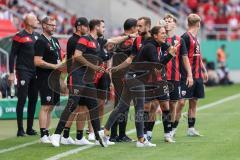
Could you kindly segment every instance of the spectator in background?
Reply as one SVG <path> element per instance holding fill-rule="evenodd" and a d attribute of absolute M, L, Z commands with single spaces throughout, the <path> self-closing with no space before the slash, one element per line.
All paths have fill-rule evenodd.
<path fill-rule="evenodd" d="M 219 84 L 222 85 L 230 85 L 234 83 L 230 80 L 229 74 L 229 72 L 228 68 L 221 66 L 218 70 L 217 68 L 217 73 L 219 77 Z"/>
<path fill-rule="evenodd" d="M 218 67 L 225 67 L 226 63 L 226 59 L 225 46 L 223 43 L 219 49 L 218 47 L 217 54 L 217 59 Z"/>
<path fill-rule="evenodd" d="M 0 96 L 1 98 L 0 99 L 2 98 L 6 98 L 11 96 L 10 91 L 10 84 L 8 80 L 9 75 L 5 73 L 1 75 L 0 80 L 0 92 L 1 96 Z"/>
<path fill-rule="evenodd" d="M 191 9 L 193 13 L 196 13 L 198 8 L 198 1 L 196 0 L 187 0 L 187 4 L 190 9 Z"/>
<path fill-rule="evenodd" d="M 208 74 L 208 79 L 207 83 L 204 84 L 207 86 L 214 86 L 218 85 L 219 81 L 219 78 L 217 73 L 215 69 L 215 65 L 214 62 L 209 62 L 207 63 L 206 61 L 206 66 Z"/>
<path fill-rule="evenodd" d="M 207 15 L 204 17 L 204 21 L 205 23 L 203 24 L 207 32 L 207 38 L 210 39 L 215 39 L 216 37 L 217 36 L 213 33 L 211 32 L 213 32 L 215 28 L 214 29 L 216 15 L 214 11 L 213 13 L 211 10 L 209 10 Z"/>

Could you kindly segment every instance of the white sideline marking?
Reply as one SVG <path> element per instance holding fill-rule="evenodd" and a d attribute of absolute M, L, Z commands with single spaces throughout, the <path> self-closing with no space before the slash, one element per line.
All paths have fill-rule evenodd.
<path fill-rule="evenodd" d="M 34 141 L 26 143 L 12 147 L 5 149 L 0 150 L 0 154 L 7 152 L 8 152 L 19 149 L 32 145 L 39 143 L 41 143 L 40 140 L 34 140 Z M 74 131 L 71 131 L 70 134 L 74 133 Z"/>
<path fill-rule="evenodd" d="M 12 151 L 18 149 L 26 147 L 30 145 L 31 145 L 35 144 L 39 142 L 39 140 L 35 140 L 37 141 L 31 141 L 33 142 L 26 143 L 12 147 L 5 149 L 0 150 L 0 154 L 3 153 Z"/>
<path fill-rule="evenodd" d="M 75 154 L 83 150 L 94 147 L 96 145 L 88 145 L 90 146 L 86 146 L 75 149 L 70 150 L 56 155 L 46 159 L 47 160 L 57 160 L 61 158 L 65 157 L 72 154 Z M 207 109 L 213 107 L 217 105 L 228 101 L 233 100 L 240 97 L 240 93 L 238 94 L 236 94 L 225 98 L 211 103 L 206 105 L 204 105 L 200 107 L 197 109 L 198 111 Z M 132 129 L 128 131 L 127 130 L 126 134 L 130 134 L 135 132 L 135 129 Z M 156 125 L 160 124 L 161 121 L 158 120 L 156 123 Z M 188 113 L 186 112 L 182 113 L 184 114 Z"/>

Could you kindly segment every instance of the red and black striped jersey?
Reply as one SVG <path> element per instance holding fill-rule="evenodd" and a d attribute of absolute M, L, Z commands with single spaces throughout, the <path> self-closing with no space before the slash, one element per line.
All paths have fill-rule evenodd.
<path fill-rule="evenodd" d="M 176 36 L 170 37 L 167 40 L 167 42 L 170 44 L 174 45 L 175 41 L 178 41 L 179 46 L 176 53 L 176 56 L 171 59 L 172 60 L 168 62 L 166 66 L 166 76 L 167 80 L 178 81 L 180 81 L 181 76 L 180 71 L 180 61 L 182 60 L 182 56 L 187 55 L 187 51 L 185 43 L 183 39 L 182 40 L 180 36 L 174 35 Z"/>
<path fill-rule="evenodd" d="M 203 69 L 201 64 L 202 58 L 200 50 L 200 46 L 199 42 L 196 37 L 193 36 L 190 32 L 186 32 L 181 36 L 185 42 L 188 53 L 188 56 L 190 64 L 192 71 L 193 80 L 194 79 L 202 79 L 203 77 L 202 73 L 202 69 Z M 181 73 L 182 79 L 186 79 L 187 75 L 187 74 L 186 70 L 182 67 L 184 65 L 181 65 Z"/>

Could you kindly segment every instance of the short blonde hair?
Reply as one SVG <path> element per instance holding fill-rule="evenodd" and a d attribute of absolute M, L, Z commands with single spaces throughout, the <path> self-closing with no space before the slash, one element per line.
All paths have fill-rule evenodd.
<path fill-rule="evenodd" d="M 199 15 L 195 14 L 189 14 L 188 19 L 187 17 L 188 25 L 189 27 L 194 26 L 198 23 L 201 22 L 201 19 Z"/>
<path fill-rule="evenodd" d="M 165 20 L 169 18 L 173 19 L 174 22 L 177 23 L 177 19 L 174 15 L 170 14 L 166 14 L 163 19 Z"/>

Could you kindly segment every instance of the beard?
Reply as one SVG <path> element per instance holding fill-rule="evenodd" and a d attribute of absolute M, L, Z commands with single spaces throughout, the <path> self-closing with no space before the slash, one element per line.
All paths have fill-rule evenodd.
<path fill-rule="evenodd" d="M 51 31 L 49 30 L 45 32 L 47 33 L 47 34 L 51 36 L 54 34 L 54 31 Z"/>
<path fill-rule="evenodd" d="M 140 33 L 139 34 L 139 35 L 144 36 L 148 33 L 145 31 Z"/>
<path fill-rule="evenodd" d="M 102 37 L 103 35 L 101 32 L 97 32 L 97 35 L 98 37 Z"/>

